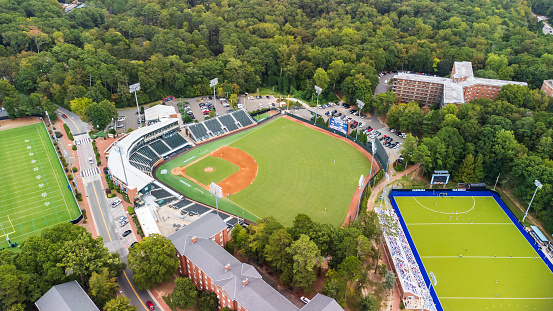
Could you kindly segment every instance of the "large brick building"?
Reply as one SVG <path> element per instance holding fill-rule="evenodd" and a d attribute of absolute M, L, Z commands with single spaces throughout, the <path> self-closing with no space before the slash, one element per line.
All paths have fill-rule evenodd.
<path fill-rule="evenodd" d="M 247 311 L 284 311 L 289 310 L 296 311 L 300 310 L 305 311 L 317 310 L 334 311 L 344 311 L 335 300 L 323 295 L 319 294 L 301 309 L 297 307 L 264 281 L 259 273 L 253 266 L 239 261 L 223 248 L 229 240 L 226 223 L 217 214 L 209 213 L 168 237 L 176 248 L 181 265 L 179 274 L 189 277 L 198 289 L 216 293 L 220 302 L 219 309 L 227 307 L 232 310 Z"/>
<path fill-rule="evenodd" d="M 553 96 L 553 80 L 545 80 L 542 85 L 541 90 L 548 96 Z"/>
<path fill-rule="evenodd" d="M 478 98 L 488 98 L 492 99 L 496 97 L 502 86 L 509 84 L 515 84 L 527 86 L 527 83 L 492 79 L 487 79 L 474 77 L 472 66 L 471 62 L 455 62 L 451 74 L 451 78 L 438 77 L 418 74 L 400 73 L 394 76 L 394 80 L 392 89 L 401 102 L 418 101 L 426 105 L 439 103 L 443 105 L 451 103 L 458 104 L 466 103 Z"/>

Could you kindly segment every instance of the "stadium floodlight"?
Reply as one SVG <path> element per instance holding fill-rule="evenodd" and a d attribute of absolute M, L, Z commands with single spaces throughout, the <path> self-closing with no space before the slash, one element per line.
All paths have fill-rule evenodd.
<path fill-rule="evenodd" d="M 140 90 L 140 83 L 136 83 L 129 86 L 129 92 L 132 93 L 134 92 L 135 96 L 136 103 L 137 107 L 137 110 L 140 127 L 142 127 L 142 123 L 139 106 L 138 103 L 136 92 Z"/>
<path fill-rule="evenodd" d="M 523 223 L 525 219 L 526 218 L 532 203 L 534 198 L 536 194 L 538 189 L 542 189 L 543 186 L 540 181 L 536 180 L 535 179 L 534 183 L 536 186 L 536 188 L 532 198 L 526 211 L 524 216 L 522 220 Z"/>
<path fill-rule="evenodd" d="M 216 204 L 217 214 L 219 214 L 218 205 L 218 200 L 217 200 L 219 197 L 223 197 L 222 190 L 222 188 L 218 185 L 216 183 L 212 182 L 210 185 L 210 193 L 215 196 L 216 199 Z"/>
<path fill-rule="evenodd" d="M 114 145 L 115 150 L 117 150 L 120 155 L 120 158 L 125 178 L 125 185 L 128 186 L 128 182 L 125 168 L 122 154 L 123 152 L 122 148 L 120 146 L 116 145 Z"/>
<path fill-rule="evenodd" d="M 365 178 L 363 174 L 360 177 L 358 186 L 361 190 L 359 197 L 357 210 L 355 219 L 357 219 L 358 218 L 360 206 L 361 198 L 363 194 L 363 190 L 364 182 Z"/>
<path fill-rule="evenodd" d="M 360 112 L 363 108 L 365 105 L 365 103 L 358 99 L 357 98 L 357 102 L 356 100 L 359 109 L 358 111 L 358 115 L 360 118 Z M 357 137 L 359 130 L 359 126 L 356 130 L 356 138 L 355 138 L 357 141 Z"/>
<path fill-rule="evenodd" d="M 210 87 L 213 87 L 214 93 L 214 98 L 213 96 L 215 112 L 216 116 L 218 116 L 217 109 L 217 101 L 216 96 L 215 87 L 218 83 L 218 78 L 213 78 L 215 79 L 210 80 Z"/>
<path fill-rule="evenodd" d="M 316 112 L 314 118 L 314 124 L 316 124 L 316 122 L 318 115 L 318 106 L 319 106 L 318 102 L 319 96 L 322 92 L 322 88 L 321 88 L 316 85 L 315 86 L 315 91 L 317 95 L 317 99 Z"/>

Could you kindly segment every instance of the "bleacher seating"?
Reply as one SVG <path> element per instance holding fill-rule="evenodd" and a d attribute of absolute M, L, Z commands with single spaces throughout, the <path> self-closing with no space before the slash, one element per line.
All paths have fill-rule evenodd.
<path fill-rule="evenodd" d="M 204 121 L 204 123 L 209 130 L 216 136 L 220 135 L 224 133 L 225 133 L 217 119 L 218 118 L 213 118 L 215 119 L 211 119 Z"/>
<path fill-rule="evenodd" d="M 202 141 L 211 138 L 211 136 L 207 133 L 206 128 L 202 125 L 204 124 L 197 123 L 199 124 L 193 124 L 188 126 L 189 129 L 192 133 L 197 141 Z"/>
<path fill-rule="evenodd" d="M 188 143 L 180 134 L 176 133 L 175 134 L 169 137 L 164 138 L 163 140 L 170 146 L 172 150 L 176 149 Z"/>
<path fill-rule="evenodd" d="M 238 127 L 235 122 L 231 115 L 222 115 L 224 116 L 220 116 L 219 119 L 224 126 L 230 131 L 233 131 L 238 129 Z"/>
<path fill-rule="evenodd" d="M 162 140 L 158 140 L 150 144 L 150 146 L 160 155 L 164 154 L 170 151 L 170 149 L 165 144 Z"/>
<path fill-rule="evenodd" d="M 244 127 L 254 124 L 253 120 L 251 118 L 247 112 L 243 110 L 239 110 L 235 112 L 234 111 L 233 115 L 236 120 Z"/>

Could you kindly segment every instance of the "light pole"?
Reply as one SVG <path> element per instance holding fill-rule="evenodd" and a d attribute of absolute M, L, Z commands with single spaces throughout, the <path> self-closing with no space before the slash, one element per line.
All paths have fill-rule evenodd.
<path fill-rule="evenodd" d="M 358 99 L 357 98 L 357 103 L 359 110 L 358 109 L 358 114 L 360 117 L 360 113 L 361 109 L 365 106 L 365 103 Z M 359 130 L 359 125 L 356 130 L 356 138 L 355 138 L 357 141 L 357 137 Z"/>
<path fill-rule="evenodd" d="M 136 103 L 139 122 L 140 127 L 142 127 L 142 123 L 139 106 L 138 103 L 136 92 L 139 90 L 140 90 L 140 83 L 136 83 L 129 86 L 129 92 L 132 93 L 134 92 L 135 96 Z"/>
<path fill-rule="evenodd" d="M 370 189 L 371 179 L 370 181 L 372 174 L 372 169 L 374 160 L 374 156 L 376 149 L 375 141 L 374 140 L 371 142 L 371 146 L 372 156 L 371 163 L 369 177 L 369 187 Z"/>
<path fill-rule="evenodd" d="M 437 285 L 437 281 L 435 276 L 432 271 L 431 273 L 430 271 L 430 281 L 428 287 L 428 297 L 429 295 L 431 299 L 431 297 L 430 290 L 432 286 L 436 286 Z M 426 297 L 427 297 L 426 294 L 423 300 L 422 310 L 424 310 L 424 306 L 425 306 L 427 300 Z"/>
<path fill-rule="evenodd" d="M 532 198 L 526 211 L 524 216 L 522 220 L 523 223 L 525 219 L 526 218 L 532 203 L 535 196 L 537 192 L 537 190 L 542 188 L 544 186 L 537 180 L 535 180 L 534 183 L 536 186 L 536 188 Z"/>
<path fill-rule="evenodd" d="M 317 102 L 316 111 L 314 119 L 314 124 L 316 124 L 316 122 L 318 115 L 318 102 L 319 96 L 322 92 L 322 88 L 319 87 L 315 85 L 315 90 L 317 94 Z"/>
<path fill-rule="evenodd" d="M 216 92 L 215 87 L 218 83 L 218 78 L 213 78 L 215 79 L 210 80 L 210 87 L 213 87 L 214 93 L 214 106 L 216 114 L 217 117 L 218 115 L 216 105 L 217 100 L 216 99 Z"/>

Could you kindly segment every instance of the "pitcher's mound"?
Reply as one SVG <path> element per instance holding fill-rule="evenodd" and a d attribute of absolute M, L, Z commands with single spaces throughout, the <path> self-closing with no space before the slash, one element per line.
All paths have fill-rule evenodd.
<path fill-rule="evenodd" d="M 213 168 L 211 167 L 206 167 L 204 170 L 204 172 L 212 172 L 213 170 Z"/>

